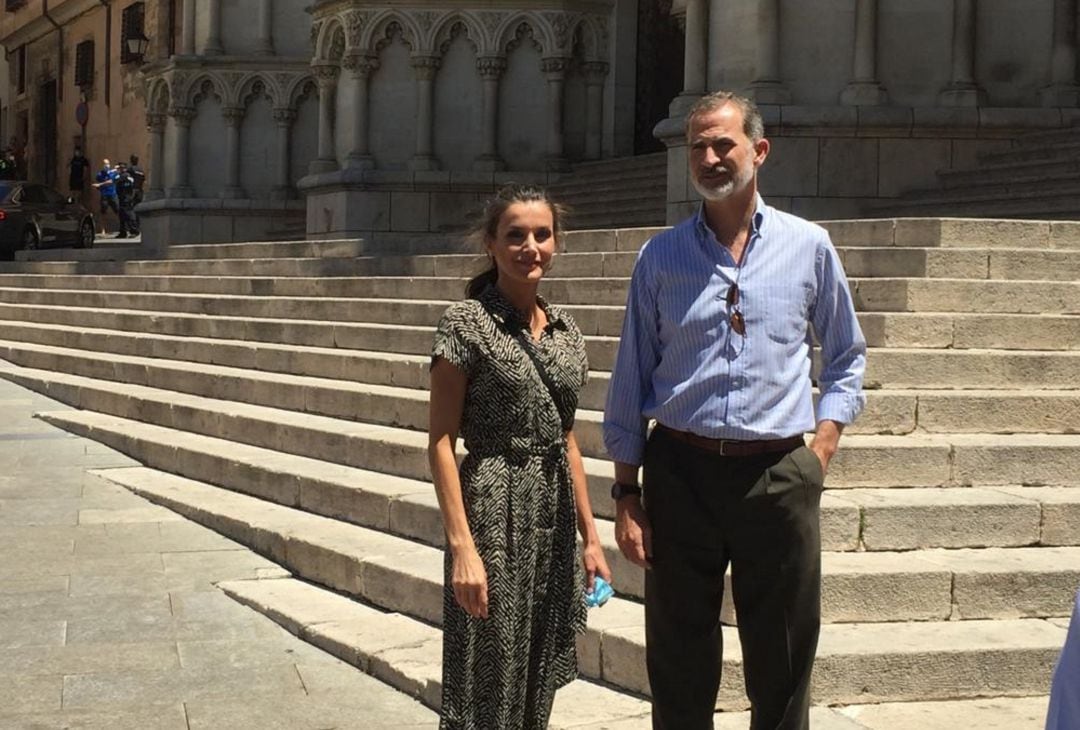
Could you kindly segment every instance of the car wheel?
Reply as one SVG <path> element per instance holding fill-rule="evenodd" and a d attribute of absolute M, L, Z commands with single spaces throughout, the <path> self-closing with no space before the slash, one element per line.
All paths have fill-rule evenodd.
<path fill-rule="evenodd" d="M 27 226 L 23 233 L 22 242 L 22 250 L 35 250 L 39 248 L 39 240 L 37 232 L 33 226 Z"/>
<path fill-rule="evenodd" d="M 83 222 L 80 228 L 77 244 L 77 248 L 92 248 L 95 240 L 95 229 L 93 223 L 88 219 Z"/>

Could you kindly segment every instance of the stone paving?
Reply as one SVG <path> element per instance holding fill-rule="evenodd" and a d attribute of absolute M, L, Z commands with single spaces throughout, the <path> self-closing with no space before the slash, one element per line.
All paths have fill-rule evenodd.
<path fill-rule="evenodd" d="M 329 730 L 333 728 L 435 728 L 438 717 L 423 705 L 292 636 L 269 619 L 234 602 L 214 586 L 217 581 L 265 579 L 287 575 L 284 570 L 243 547 L 94 475 L 93 469 L 134 465 L 133 461 L 97 443 L 70 435 L 31 417 L 36 410 L 66 410 L 66 406 L 0 380 L 0 612 L 0 726 L 6 730 L 67 728 L 113 730 L 171 730 L 250 729 Z"/>

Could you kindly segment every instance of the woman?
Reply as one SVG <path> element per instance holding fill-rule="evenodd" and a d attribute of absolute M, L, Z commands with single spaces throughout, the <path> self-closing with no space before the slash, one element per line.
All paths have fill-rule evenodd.
<path fill-rule="evenodd" d="M 593 521 L 581 455 L 572 430 L 579 392 L 588 377 L 584 340 L 571 316 L 537 296 L 538 285 L 552 263 L 562 226 L 562 211 L 538 188 L 515 186 L 504 188 L 488 203 L 476 232 L 492 261 L 489 269 L 469 282 L 466 300 L 450 306 L 440 321 L 434 343 L 431 372 L 429 459 L 447 536 L 445 571 L 442 730 L 517 730 L 546 727 L 556 689 L 577 678 L 575 634 L 585 629 L 584 595 L 597 575 L 611 579 Z M 460 431 L 468 454 L 458 470 L 453 449 Z M 584 543 L 580 564 L 574 535 L 575 523 Z"/>

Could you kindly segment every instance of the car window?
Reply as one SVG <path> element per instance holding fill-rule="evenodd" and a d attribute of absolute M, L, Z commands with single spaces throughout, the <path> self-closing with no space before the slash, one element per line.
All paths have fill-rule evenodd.
<path fill-rule="evenodd" d="M 66 205 L 66 197 L 51 188 L 44 187 L 40 187 L 40 189 L 44 195 L 45 199 L 45 202 L 51 205 Z"/>
<path fill-rule="evenodd" d="M 44 191 L 40 186 L 34 185 L 25 185 L 22 190 L 21 203 L 42 204 L 46 202 Z"/>
<path fill-rule="evenodd" d="M 0 200 L 7 200 L 9 196 L 12 192 L 12 185 L 0 185 Z"/>

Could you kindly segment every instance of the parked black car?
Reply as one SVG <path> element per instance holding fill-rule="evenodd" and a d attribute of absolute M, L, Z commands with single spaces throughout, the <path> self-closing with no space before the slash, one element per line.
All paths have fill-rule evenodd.
<path fill-rule="evenodd" d="M 11 259 L 17 250 L 22 250 L 71 245 L 82 248 L 92 247 L 95 239 L 95 225 L 91 212 L 72 199 L 44 185 L 22 181 L 0 181 L 0 257 Z"/>

